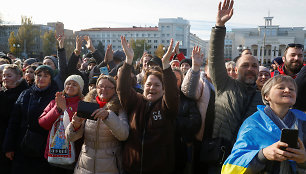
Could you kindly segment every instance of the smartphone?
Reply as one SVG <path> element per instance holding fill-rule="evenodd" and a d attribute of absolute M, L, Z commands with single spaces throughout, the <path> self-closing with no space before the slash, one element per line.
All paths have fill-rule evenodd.
<path fill-rule="evenodd" d="M 100 74 L 107 75 L 109 75 L 108 68 L 106 67 L 101 67 L 100 70 Z"/>
<path fill-rule="evenodd" d="M 288 147 L 293 148 L 298 148 L 298 130 L 296 129 L 288 129 L 284 128 L 281 133 L 281 137 L 280 141 L 283 142 L 287 143 L 288 145 Z M 283 150 L 286 148 L 280 148 Z"/>
<path fill-rule="evenodd" d="M 94 120 L 96 119 L 90 115 L 97 109 L 99 109 L 99 104 L 95 103 L 86 102 L 82 101 L 81 100 L 78 104 L 77 112 L 77 116 L 83 118 Z"/>

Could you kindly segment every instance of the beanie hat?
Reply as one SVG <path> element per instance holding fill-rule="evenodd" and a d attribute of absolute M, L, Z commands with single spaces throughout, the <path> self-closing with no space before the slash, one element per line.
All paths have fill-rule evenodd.
<path fill-rule="evenodd" d="M 91 58 L 88 60 L 88 64 L 92 63 L 96 64 L 96 60 L 94 58 Z"/>
<path fill-rule="evenodd" d="M 265 71 L 266 72 L 270 73 L 269 69 L 263 66 L 259 66 L 259 72 Z"/>
<path fill-rule="evenodd" d="M 191 68 L 192 64 L 192 60 L 190 59 L 184 59 L 180 62 L 180 66 L 184 63 L 188 63 L 190 66 Z"/>
<path fill-rule="evenodd" d="M 99 76 L 94 76 L 89 79 L 89 84 L 88 82 L 89 85 L 96 84 L 98 77 Z"/>
<path fill-rule="evenodd" d="M 71 75 L 65 80 L 64 85 L 65 86 L 67 82 L 72 80 L 76 82 L 77 82 L 80 87 L 80 91 L 82 92 L 84 87 L 84 81 L 80 75 Z"/>
<path fill-rule="evenodd" d="M 24 63 L 28 65 L 30 65 L 38 61 L 37 60 L 36 58 L 29 58 L 25 60 Z"/>
<path fill-rule="evenodd" d="M 278 64 L 278 65 L 282 65 L 283 63 L 282 57 L 275 57 L 277 58 L 273 59 L 272 64 L 275 64 L 276 61 Z M 274 61 L 275 61 L 275 62 L 274 63 Z"/>
<path fill-rule="evenodd" d="M 36 75 L 38 71 L 44 71 L 48 73 L 49 73 L 49 74 L 51 77 L 52 80 L 54 77 L 54 72 L 52 68 L 50 66 L 46 65 L 41 65 L 37 67 L 35 71 L 35 73 Z"/>
<path fill-rule="evenodd" d="M 58 68 L 58 59 L 53 56 L 46 56 L 44 59 L 44 60 L 47 59 L 53 60 L 52 61 L 54 64 L 57 70 Z"/>
<path fill-rule="evenodd" d="M 124 52 L 121 50 L 116 50 L 113 54 L 113 59 L 116 60 L 120 61 L 124 61 L 126 57 Z"/>

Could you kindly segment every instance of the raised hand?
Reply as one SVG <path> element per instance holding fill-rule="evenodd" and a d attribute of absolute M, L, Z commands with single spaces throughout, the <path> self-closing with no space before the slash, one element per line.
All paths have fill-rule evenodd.
<path fill-rule="evenodd" d="M 233 13 L 233 7 L 234 1 L 232 0 L 224 0 L 223 4 L 223 6 L 221 2 L 219 3 L 217 16 L 216 19 L 216 26 L 224 26 L 227 21 L 232 17 Z"/>
<path fill-rule="evenodd" d="M 59 48 L 61 49 L 64 48 L 64 44 L 65 36 L 63 35 L 55 35 L 55 37 L 57 40 L 59 44 Z"/>
<path fill-rule="evenodd" d="M 134 52 L 132 48 L 127 42 L 125 37 L 123 36 L 121 36 L 121 44 L 124 52 L 126 56 L 126 63 L 132 65 L 134 54 Z"/>
<path fill-rule="evenodd" d="M 112 44 L 108 45 L 106 50 L 105 55 L 104 61 L 107 63 L 112 61 L 113 59 L 113 55 Z"/>
<path fill-rule="evenodd" d="M 55 100 L 57 108 L 62 109 L 60 110 L 65 111 L 67 109 L 65 96 L 64 96 L 62 92 L 57 92 L 56 95 Z"/>
<path fill-rule="evenodd" d="M 80 53 L 82 49 L 82 36 L 79 37 L 78 35 L 76 38 L 76 48 L 77 52 L 74 53 L 77 55 L 77 56 L 81 54 Z"/>
<path fill-rule="evenodd" d="M 198 47 L 194 47 L 192 51 L 192 69 L 195 71 L 199 71 L 202 64 L 203 64 L 204 60 L 204 55 L 201 51 L 201 48 L 197 46 Z"/>
<path fill-rule="evenodd" d="M 173 48 L 173 39 L 171 39 L 170 44 L 166 53 L 163 57 L 162 59 L 163 69 L 166 69 L 170 67 L 170 57 L 175 54 L 175 49 L 179 47 L 179 42 L 177 42 L 174 49 Z"/>
<path fill-rule="evenodd" d="M 95 50 L 94 46 L 93 45 L 92 41 L 90 37 L 86 35 L 85 37 L 84 35 L 84 39 L 87 43 L 86 44 L 87 49 L 91 51 L 92 52 L 96 51 Z"/>
<path fill-rule="evenodd" d="M 179 48 L 179 44 L 176 44 L 174 50 L 175 50 L 175 54 L 179 55 L 178 54 L 180 53 Z"/>

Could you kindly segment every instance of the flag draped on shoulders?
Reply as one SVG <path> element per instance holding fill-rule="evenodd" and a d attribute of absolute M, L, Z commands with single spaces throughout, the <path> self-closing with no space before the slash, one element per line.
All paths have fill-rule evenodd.
<path fill-rule="evenodd" d="M 224 163 L 222 169 L 222 174 L 227 174 L 232 173 L 236 174 L 243 173 L 247 172 L 248 167 L 250 163 L 260 150 L 271 145 L 280 140 L 281 135 L 281 131 L 277 125 L 264 113 L 265 106 L 260 105 L 257 107 L 258 111 L 244 121 L 240 128 L 239 132 L 237 136 L 237 139 L 230 155 Z M 291 110 L 298 119 L 305 120 L 305 114 L 300 111 L 296 110 Z"/>

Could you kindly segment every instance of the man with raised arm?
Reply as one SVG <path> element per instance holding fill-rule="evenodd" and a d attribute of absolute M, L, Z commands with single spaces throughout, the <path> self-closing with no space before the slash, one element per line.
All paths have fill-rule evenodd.
<path fill-rule="evenodd" d="M 234 0 L 224 0 L 223 5 L 220 1 L 216 21 L 216 26 L 212 28 L 208 61 L 209 71 L 211 75 L 212 82 L 215 87 L 216 98 L 215 99 L 215 118 L 213 126 L 213 133 L 212 137 L 215 138 L 216 147 L 219 153 L 213 155 L 218 155 L 219 157 L 214 166 L 212 166 L 216 171 L 220 173 L 221 165 L 230 153 L 240 127 L 242 123 L 246 118 L 254 113 L 257 105 L 262 104 L 260 91 L 256 91 L 256 81 L 259 69 L 258 68 L 258 62 L 256 58 L 251 55 L 242 55 L 237 61 L 235 70 L 239 76 L 236 80 L 229 77 L 225 68 L 224 53 L 224 40 L 226 32 L 225 23 L 233 16 L 233 8 Z"/>

